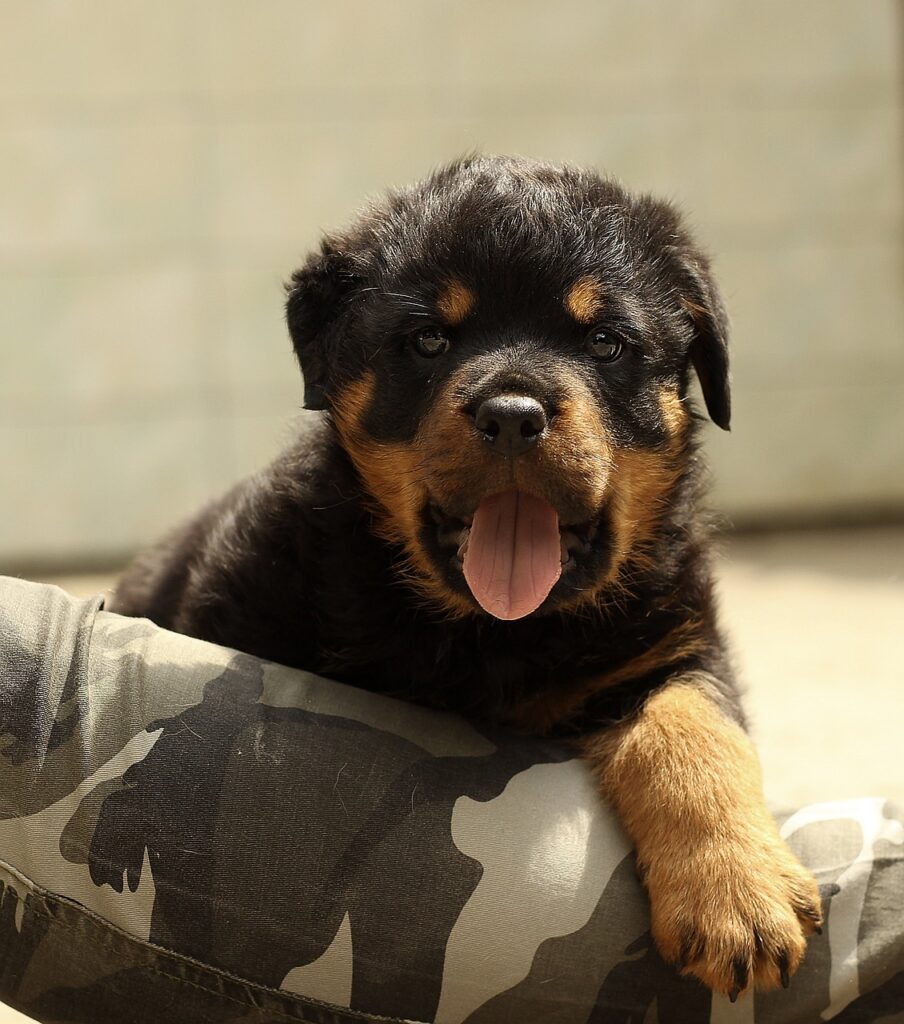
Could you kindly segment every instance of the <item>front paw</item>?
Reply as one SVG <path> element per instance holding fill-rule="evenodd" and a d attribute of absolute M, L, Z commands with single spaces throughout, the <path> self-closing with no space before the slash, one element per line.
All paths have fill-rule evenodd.
<path fill-rule="evenodd" d="M 820 930 L 822 915 L 818 889 L 814 878 L 800 865 L 780 839 L 759 835 L 739 839 L 722 837 L 698 844 L 688 856 L 663 859 L 645 865 L 645 880 L 651 899 L 652 933 L 663 958 L 679 966 L 682 973 L 692 975 L 714 990 L 728 995 L 732 1001 L 752 983 L 759 988 L 787 987 L 804 954 L 807 935 Z"/>

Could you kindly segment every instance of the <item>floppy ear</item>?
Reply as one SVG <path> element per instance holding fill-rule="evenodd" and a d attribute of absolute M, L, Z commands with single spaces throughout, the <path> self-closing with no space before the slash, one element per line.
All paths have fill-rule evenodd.
<path fill-rule="evenodd" d="M 331 333 L 344 308 L 347 299 L 358 282 L 346 257 L 332 248 L 328 243 L 324 243 L 321 253 L 313 254 L 301 268 L 295 272 L 287 286 L 286 318 L 294 349 L 300 364 L 304 380 L 304 409 L 321 410 L 328 408 Z"/>
<path fill-rule="evenodd" d="M 731 407 L 728 344 L 729 322 L 719 290 L 712 275 L 707 261 L 700 256 L 689 260 L 685 259 L 684 264 L 687 274 L 687 285 L 683 290 L 681 301 L 693 324 L 694 334 L 689 353 L 691 362 L 697 374 L 710 418 L 725 431 L 730 429 Z"/>

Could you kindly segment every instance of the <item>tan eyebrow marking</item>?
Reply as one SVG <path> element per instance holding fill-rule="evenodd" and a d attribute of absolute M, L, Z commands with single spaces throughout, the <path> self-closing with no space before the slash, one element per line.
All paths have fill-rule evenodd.
<path fill-rule="evenodd" d="M 458 279 L 451 279 L 444 287 L 437 299 L 437 308 L 444 321 L 451 326 L 458 325 L 467 317 L 476 305 L 477 298 L 474 292 Z"/>
<path fill-rule="evenodd" d="M 578 280 L 567 293 L 564 302 L 567 311 L 581 324 L 591 325 L 598 319 L 602 311 L 602 289 L 598 282 L 590 277 L 585 277 Z"/>

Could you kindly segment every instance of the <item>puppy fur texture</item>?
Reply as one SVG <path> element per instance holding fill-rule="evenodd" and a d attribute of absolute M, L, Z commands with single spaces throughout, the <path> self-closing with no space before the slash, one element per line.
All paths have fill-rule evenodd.
<path fill-rule="evenodd" d="M 161 625 L 373 690 L 572 741 L 588 759 L 637 846 L 638 860 L 651 896 L 654 934 L 662 954 L 715 989 L 735 996 L 750 985 L 787 983 L 820 916 L 816 885 L 783 845 L 763 804 L 758 772 L 714 608 L 707 523 L 700 510 L 699 422 L 688 395 L 691 371 L 697 372 L 710 419 L 727 430 L 730 414 L 726 317 L 709 265 L 672 207 L 587 172 L 512 159 L 474 157 L 447 166 L 422 183 L 391 193 L 344 231 L 329 236 L 290 281 L 286 319 L 304 375 L 306 407 L 295 441 L 272 465 L 240 485 L 134 564 L 119 586 L 112 610 L 147 616 Z M 536 496 L 556 509 L 561 532 L 562 574 L 539 609 L 525 618 L 503 622 L 480 609 L 461 571 L 472 517 L 484 497 L 513 489 Z M 522 452 L 504 454 L 477 422 L 481 402 L 499 396 L 526 396 L 544 410 L 543 429 Z"/>

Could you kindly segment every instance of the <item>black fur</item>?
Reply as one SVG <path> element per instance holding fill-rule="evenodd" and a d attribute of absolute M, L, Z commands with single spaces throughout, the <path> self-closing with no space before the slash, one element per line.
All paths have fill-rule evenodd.
<path fill-rule="evenodd" d="M 456 619 L 443 614 L 406 581 L 404 551 L 377 535 L 370 498 L 335 429 L 330 411 L 349 385 L 373 373 L 377 387 L 363 426 L 380 443 L 410 443 L 450 375 L 484 363 L 512 380 L 527 366 L 555 403 L 556 365 L 579 371 L 606 417 L 614 444 L 630 450 L 655 450 L 667 441 L 658 391 L 673 386 L 686 402 L 691 366 L 696 369 L 711 418 L 727 429 L 730 415 L 725 314 L 707 264 L 670 205 L 635 196 L 590 172 L 495 158 L 472 158 L 442 169 L 425 182 L 392 194 L 344 232 L 330 236 L 291 281 L 287 309 L 288 326 L 305 376 L 305 404 L 312 411 L 302 414 L 296 440 L 271 466 L 244 482 L 132 567 L 119 586 L 111 610 L 149 617 L 164 626 L 385 693 L 487 717 L 504 717 L 522 701 L 625 665 L 687 619 L 700 621 L 705 650 L 668 669 L 703 668 L 720 680 L 725 706 L 740 717 L 715 618 L 708 560 L 708 530 L 699 510 L 700 466 L 694 416 L 683 444 L 682 471 L 668 494 L 660 526 L 640 559 L 629 559 L 616 584 L 579 609 L 563 612 L 564 591 L 524 620 L 505 623 L 478 611 Z M 587 329 L 568 316 L 562 301 L 572 283 L 585 274 L 605 282 L 604 328 L 627 341 L 626 356 L 611 368 L 596 365 L 584 348 Z M 454 342 L 448 358 L 427 361 L 411 351 L 410 336 L 435 321 L 434 302 L 450 277 L 463 282 L 478 295 L 474 314 L 448 331 Z M 560 729 L 582 731 L 625 714 L 661 679 L 654 671 L 601 693 Z M 604 573 L 612 541 L 604 507 L 585 578 Z M 426 518 L 422 540 L 441 577 L 443 554 Z"/>

